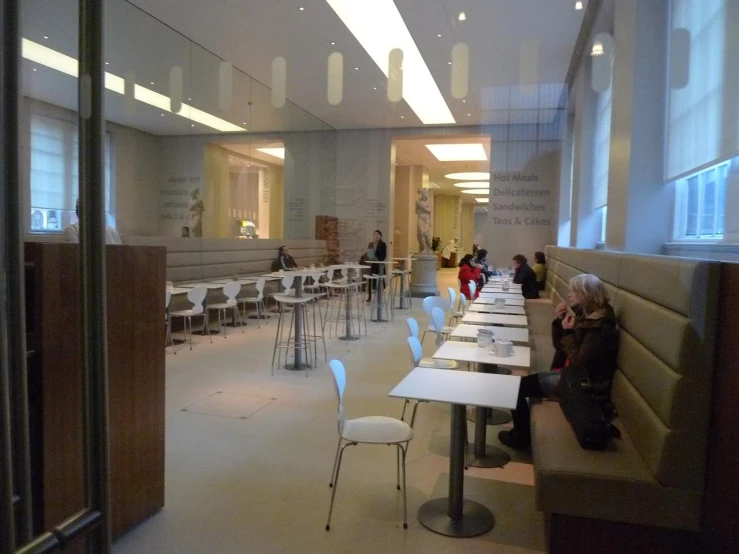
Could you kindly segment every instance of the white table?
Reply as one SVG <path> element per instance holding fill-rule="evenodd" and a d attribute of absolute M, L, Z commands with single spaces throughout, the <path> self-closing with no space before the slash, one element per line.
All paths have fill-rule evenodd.
<path fill-rule="evenodd" d="M 481 294 L 475 301 L 476 303 L 481 304 L 495 304 L 495 298 L 486 296 Z M 507 306 L 525 306 L 525 299 L 521 298 L 520 299 L 504 299 Z"/>
<path fill-rule="evenodd" d="M 181 288 L 192 289 L 199 287 L 205 287 L 210 290 L 222 289 L 224 285 L 219 283 L 211 282 L 203 282 L 201 283 L 195 283 L 181 284 L 180 286 Z"/>
<path fill-rule="evenodd" d="M 472 312 L 468 311 L 463 317 L 461 323 L 483 325 L 503 325 L 523 327 L 527 327 L 528 325 L 526 316 L 519 315 L 497 314 L 488 314 Z"/>
<path fill-rule="evenodd" d="M 479 296 L 483 298 L 493 299 L 498 298 L 502 298 L 507 300 L 512 299 L 524 300 L 524 296 L 520 293 L 510 292 L 507 293 L 503 292 L 491 292 L 482 290 L 484 291 L 480 291 Z"/>
<path fill-rule="evenodd" d="M 168 290 L 173 296 L 176 295 L 186 294 L 190 292 L 191 288 L 181 287 L 175 287 L 171 288 L 167 288 L 167 292 Z"/>
<path fill-rule="evenodd" d="M 530 347 L 514 345 L 513 350 L 513 355 L 509 357 L 497 357 L 491 348 L 481 348 L 476 343 L 452 341 L 448 341 L 441 346 L 433 356 L 436 359 L 452 360 L 477 364 L 479 372 L 493 374 L 509 375 L 511 371 L 498 369 L 498 365 L 526 368 L 530 367 Z M 508 452 L 496 447 L 486 445 L 486 431 L 487 425 L 501 425 L 511 421 L 511 415 L 507 412 L 482 408 L 477 408 L 475 412 L 475 436 L 472 455 L 468 459 L 468 466 L 484 468 L 501 467 L 511 461 Z"/>
<path fill-rule="evenodd" d="M 496 313 L 516 315 L 527 315 L 523 306 L 510 306 L 506 305 L 501 308 L 494 304 L 485 304 L 481 303 L 479 304 L 475 302 L 468 307 L 469 311 L 481 313 Z"/>
<path fill-rule="evenodd" d="M 479 329 L 485 329 L 493 332 L 493 338 L 508 340 L 514 342 L 529 343 L 529 330 L 525 328 L 515 327 L 487 326 L 459 324 L 451 334 L 449 338 L 456 339 L 477 339 Z"/>
<path fill-rule="evenodd" d="M 483 409 L 497 407 L 513 409 L 516 405 L 520 383 L 520 377 L 480 373 L 442 370 L 430 368 L 415 368 L 390 392 L 388 396 L 425 401 L 448 403 L 452 405 L 450 451 L 449 497 L 429 500 L 420 506 L 418 513 L 419 521 L 427 528 L 442 535 L 461 538 L 480 535 L 493 528 L 495 521 L 492 512 L 480 503 L 464 499 L 464 469 L 466 445 L 466 425 L 465 412 L 466 406 L 474 406 Z"/>

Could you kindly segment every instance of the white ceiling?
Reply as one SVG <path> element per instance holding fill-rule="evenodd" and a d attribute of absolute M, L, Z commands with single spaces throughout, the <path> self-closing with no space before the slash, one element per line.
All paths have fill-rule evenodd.
<path fill-rule="evenodd" d="M 405 102 L 394 104 L 387 102 L 384 75 L 324 0 L 132 0 L 151 17 L 124 0 L 107 0 L 106 57 L 110 63 L 107 70 L 121 76 L 135 70 L 138 83 L 167 94 L 169 69 L 176 64 L 184 69 L 187 95 L 197 107 L 253 131 L 403 127 L 422 126 Z M 552 108 L 556 107 L 584 12 L 574 10 L 574 0 L 394 0 L 459 125 L 552 120 Z M 77 48 L 77 0 L 26 0 L 23 4 L 23 36 L 75 57 Z M 213 132 L 175 115 L 141 105 L 134 116 L 124 115 L 122 96 L 108 92 L 106 111 L 108 119 L 158 134 L 179 134 Z M 24 84 L 29 95 L 67 107 L 75 106 L 76 80 L 42 67 L 24 62 Z M 470 48 L 470 93 L 466 102 L 451 99 L 449 55 L 455 42 L 466 42 Z M 338 106 L 330 106 L 326 99 L 327 56 L 333 51 L 341 51 L 345 60 L 344 101 Z M 272 59 L 283 55 L 287 61 L 287 98 L 295 104 L 279 109 L 271 107 L 269 85 Z M 234 77 L 234 106 L 223 112 L 218 109 L 218 77 L 219 56 L 254 78 L 238 73 Z M 522 45 L 537 51 L 537 61 L 528 69 L 542 93 L 532 102 L 515 102 L 521 95 L 520 65 Z M 461 10 L 468 14 L 465 22 L 456 21 Z M 208 50 L 192 44 L 185 35 Z"/>

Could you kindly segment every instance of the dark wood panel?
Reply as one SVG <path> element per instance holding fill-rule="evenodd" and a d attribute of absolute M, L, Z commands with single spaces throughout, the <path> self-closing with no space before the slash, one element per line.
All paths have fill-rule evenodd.
<path fill-rule="evenodd" d="M 160 247 L 122 247 L 109 246 L 107 250 L 108 348 L 111 473 L 111 510 L 113 533 L 115 538 L 160 509 L 164 503 L 164 304 L 166 250 Z M 82 385 L 78 251 L 77 245 L 27 243 L 26 260 L 34 266 L 34 328 L 36 340 L 41 402 L 41 435 L 42 441 L 43 527 L 47 529 L 84 507 L 82 433 Z"/>
<path fill-rule="evenodd" d="M 737 551 L 739 542 L 739 264 L 724 263 L 722 267 L 721 289 L 719 310 L 716 361 L 712 402 L 713 406 L 709 439 L 706 487 L 702 533 L 704 552 L 724 552 Z"/>

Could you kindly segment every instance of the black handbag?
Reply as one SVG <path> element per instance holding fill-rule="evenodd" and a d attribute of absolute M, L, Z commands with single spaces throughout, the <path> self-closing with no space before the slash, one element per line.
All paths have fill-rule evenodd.
<path fill-rule="evenodd" d="M 593 391 L 587 370 L 583 367 L 573 366 L 567 366 L 562 372 L 560 387 L 561 394 L 560 403 L 561 408 L 566 418 L 569 422 L 582 448 L 592 450 L 604 450 L 608 445 L 611 438 L 620 436 L 619 430 L 611 424 L 604 408 L 604 399 Z"/>

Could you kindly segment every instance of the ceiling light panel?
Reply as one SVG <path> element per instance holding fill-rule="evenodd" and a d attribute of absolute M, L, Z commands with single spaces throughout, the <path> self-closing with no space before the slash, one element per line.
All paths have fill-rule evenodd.
<path fill-rule="evenodd" d="M 285 156 L 285 147 L 266 147 L 264 148 L 257 148 L 256 150 L 261 152 L 270 156 L 284 160 Z"/>
<path fill-rule="evenodd" d="M 375 0 L 371 2 L 352 0 L 326 0 L 327 2 L 385 75 L 389 74 L 388 57 L 391 50 L 398 48 L 403 51 L 403 97 L 423 124 L 452 124 L 456 122 L 393 0 Z"/>
<path fill-rule="evenodd" d="M 489 203 L 489 197 L 476 197 L 475 199 L 477 203 Z"/>
<path fill-rule="evenodd" d="M 464 182 L 454 183 L 454 187 L 460 188 L 471 189 L 489 189 L 489 182 L 485 181 L 468 181 Z"/>
<path fill-rule="evenodd" d="M 465 180 L 472 181 L 489 181 L 490 177 L 490 173 L 486 172 L 460 172 L 456 173 L 445 174 L 446 179 L 465 181 Z"/>
<path fill-rule="evenodd" d="M 461 193 L 463 194 L 474 195 L 478 195 L 489 196 L 489 188 L 484 188 L 486 189 L 478 189 L 462 190 Z"/>
<path fill-rule="evenodd" d="M 37 43 L 24 38 L 22 42 L 22 57 L 76 78 L 78 77 L 78 60 Z M 181 108 L 177 115 L 189 120 L 223 132 L 245 132 L 246 128 L 240 127 L 182 102 Z M 135 99 L 162 110 L 170 111 L 171 105 L 171 99 L 167 96 L 156 92 L 140 85 L 135 85 Z M 125 91 L 124 79 L 109 72 L 104 73 L 105 88 L 113 92 L 123 95 Z"/>
<path fill-rule="evenodd" d="M 485 161 L 488 159 L 484 147 L 480 142 L 475 144 L 427 144 L 426 146 L 431 153 L 440 161 Z"/>

